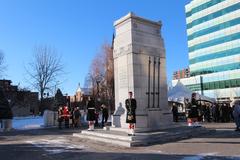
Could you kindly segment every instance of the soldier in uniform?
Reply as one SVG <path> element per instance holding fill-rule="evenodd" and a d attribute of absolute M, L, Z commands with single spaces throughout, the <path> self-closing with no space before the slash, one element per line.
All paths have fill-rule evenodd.
<path fill-rule="evenodd" d="M 89 101 L 87 105 L 87 120 L 89 124 L 89 129 L 87 130 L 92 131 L 94 130 L 94 122 L 96 117 L 95 114 L 95 105 L 94 101 L 92 97 L 91 98 L 90 96 Z"/>
<path fill-rule="evenodd" d="M 130 134 L 128 135 L 134 135 L 134 132 L 136 120 L 136 113 L 137 103 L 135 99 L 133 97 L 132 99 L 133 93 L 131 92 L 129 92 L 129 98 L 125 100 L 125 104 L 127 112 L 126 123 L 129 123 Z"/>
<path fill-rule="evenodd" d="M 193 123 L 193 126 L 200 126 L 198 122 L 199 114 L 199 107 L 197 103 L 196 97 L 196 93 L 192 93 L 191 104 L 188 122 L 189 127 L 190 125 L 191 127 Z"/>

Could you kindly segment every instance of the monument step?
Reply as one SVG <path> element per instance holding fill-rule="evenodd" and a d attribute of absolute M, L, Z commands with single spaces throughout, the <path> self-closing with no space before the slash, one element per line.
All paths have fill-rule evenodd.
<path fill-rule="evenodd" d="M 152 132 L 136 133 L 135 136 L 127 136 L 129 135 L 125 132 L 113 131 L 108 131 L 99 129 L 92 131 L 85 131 L 85 130 L 80 133 L 74 133 L 73 136 L 81 138 L 86 138 L 91 140 L 100 141 L 105 143 L 109 143 L 118 145 L 126 147 L 139 146 L 141 146 L 153 144 L 159 144 L 171 142 L 196 136 L 208 133 L 210 131 L 202 127 L 197 128 L 187 127 L 183 127 L 181 128 L 175 128 L 176 130 L 172 129 L 167 132 L 162 132 L 160 131 L 156 132 Z"/>
<path fill-rule="evenodd" d="M 95 136 L 105 138 L 111 138 L 115 140 L 132 141 L 136 141 L 145 139 L 149 137 L 149 134 L 137 133 L 136 132 L 135 136 L 129 136 L 126 132 L 114 131 L 108 131 L 99 129 L 94 131 L 89 131 L 85 130 L 81 132 L 81 134 Z M 160 132 L 158 133 L 159 135 L 160 133 Z M 163 132 L 161 133 L 162 135 L 163 133 Z"/>
<path fill-rule="evenodd" d="M 127 147 L 131 147 L 131 141 L 124 140 L 114 139 L 109 137 L 105 137 L 104 135 L 104 137 L 93 135 L 95 134 L 86 134 L 78 133 L 74 133 L 73 136 L 75 137 L 84 138 L 82 139 L 87 139 L 95 141 L 103 142 L 105 143 L 117 145 Z"/>

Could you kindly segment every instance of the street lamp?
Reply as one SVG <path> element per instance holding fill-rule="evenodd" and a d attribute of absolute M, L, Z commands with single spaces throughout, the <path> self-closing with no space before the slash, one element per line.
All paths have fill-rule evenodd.
<path fill-rule="evenodd" d="M 204 77 L 200 76 L 200 83 L 201 95 L 204 95 L 203 88 L 203 78 Z"/>
<path fill-rule="evenodd" d="M 57 90 L 57 88 L 60 82 L 58 81 L 56 81 L 56 83 L 54 87 L 55 87 L 54 90 L 54 94 L 56 94 Z"/>

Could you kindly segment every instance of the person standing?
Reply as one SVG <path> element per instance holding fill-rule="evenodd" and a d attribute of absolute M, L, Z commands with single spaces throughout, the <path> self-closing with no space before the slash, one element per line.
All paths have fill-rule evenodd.
<path fill-rule="evenodd" d="M 103 128 L 106 124 L 108 119 L 109 114 L 108 113 L 108 109 L 106 105 L 102 104 L 101 106 L 102 112 L 102 126 Z"/>
<path fill-rule="evenodd" d="M 199 126 L 198 121 L 199 118 L 198 107 L 199 109 L 196 98 L 196 93 L 192 93 L 191 104 L 189 116 L 188 122 L 188 126 L 192 126 L 193 123 L 193 126 Z"/>
<path fill-rule="evenodd" d="M 234 107 L 233 112 L 234 119 L 236 126 L 236 130 L 234 131 L 240 131 L 240 100 L 236 100 L 234 103 Z"/>
<path fill-rule="evenodd" d="M 92 97 L 89 97 L 89 101 L 87 105 L 87 119 L 89 126 L 88 130 L 91 131 L 95 130 L 94 129 L 95 114 L 95 105 L 94 101 Z"/>
<path fill-rule="evenodd" d="M 178 108 L 176 104 L 174 103 L 173 102 L 172 107 L 173 121 L 174 122 L 178 122 Z"/>
<path fill-rule="evenodd" d="M 63 109 L 61 105 L 58 110 L 58 128 L 61 129 L 62 129 L 62 123 L 64 118 L 63 115 Z"/>
<path fill-rule="evenodd" d="M 64 106 L 63 113 L 63 115 L 65 123 L 65 128 L 69 128 L 69 124 L 70 114 L 67 106 Z"/>
<path fill-rule="evenodd" d="M 126 123 L 129 123 L 129 126 L 130 134 L 127 135 L 134 135 L 135 126 L 136 120 L 136 113 L 137 103 L 135 99 L 133 97 L 133 93 L 131 92 L 129 92 L 129 98 L 125 100 L 125 104 L 127 112 Z"/>
<path fill-rule="evenodd" d="M 74 107 L 73 118 L 74 122 L 73 120 L 74 124 L 73 127 L 76 128 L 81 126 L 80 123 L 81 125 L 80 120 L 81 114 L 79 108 L 80 107 L 76 107 L 75 109 Z"/>
<path fill-rule="evenodd" d="M 221 122 L 222 122 L 226 123 L 228 120 L 228 115 L 229 115 L 228 111 L 228 107 L 226 103 L 223 103 L 221 110 L 222 108 L 222 118 Z"/>

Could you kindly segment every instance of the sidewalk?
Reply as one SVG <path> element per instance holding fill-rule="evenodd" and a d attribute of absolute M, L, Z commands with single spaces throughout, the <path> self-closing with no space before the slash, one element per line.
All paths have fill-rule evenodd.
<path fill-rule="evenodd" d="M 167 142 L 161 143 L 156 143 L 153 145 L 129 148 L 102 142 L 85 139 L 72 136 L 74 133 L 78 133 L 82 131 L 82 129 L 86 130 L 88 128 L 74 129 L 64 129 L 60 130 L 56 128 L 46 128 L 30 130 L 21 130 L 10 132 L 0 133 L 0 151 L 2 156 L 1 158 L 5 160 L 31 160 L 33 157 L 37 160 L 50 160 L 54 159 L 63 160 L 68 159 L 75 160 L 84 159 L 92 160 L 101 159 L 110 160 L 115 159 L 122 160 L 120 159 L 137 160 L 154 159 L 183 160 L 210 160 L 208 159 L 235 160 L 240 159 L 239 155 L 240 141 L 240 133 L 234 131 L 234 123 L 220 124 L 210 123 L 212 124 L 203 124 L 206 128 L 212 131 L 202 135 L 198 130 L 203 128 L 197 128 L 185 127 L 186 131 L 192 132 L 193 136 L 176 138 L 169 141 L 167 136 L 162 136 L 162 140 L 167 140 Z M 173 134 L 182 133 L 186 132 L 180 128 L 164 130 L 163 132 L 168 132 Z"/>

